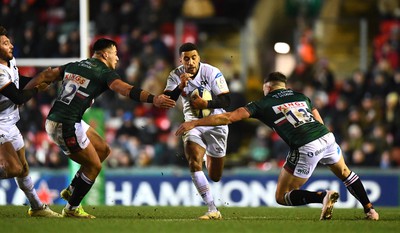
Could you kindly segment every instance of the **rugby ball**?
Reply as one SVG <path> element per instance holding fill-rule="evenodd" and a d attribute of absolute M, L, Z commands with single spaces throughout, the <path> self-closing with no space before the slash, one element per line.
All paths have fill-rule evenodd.
<path fill-rule="evenodd" d="M 203 99 L 206 100 L 212 100 L 212 94 L 206 89 L 202 87 L 197 87 L 191 94 L 190 96 L 191 98 L 197 94 L 198 95 Z M 193 114 L 197 117 L 200 118 L 202 118 L 210 115 L 212 111 L 212 109 L 192 109 Z"/>

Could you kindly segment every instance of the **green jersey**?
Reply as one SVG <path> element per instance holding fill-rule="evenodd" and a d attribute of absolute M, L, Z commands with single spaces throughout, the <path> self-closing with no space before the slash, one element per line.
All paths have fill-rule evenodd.
<path fill-rule="evenodd" d="M 287 89 L 279 89 L 270 93 L 261 99 L 247 104 L 246 106 L 252 118 L 256 118 L 270 127 L 277 132 L 280 137 L 293 149 L 298 148 L 316 139 L 321 137 L 329 132 L 326 126 L 314 119 L 312 112 L 313 107 L 309 98 L 303 94 Z"/>
<path fill-rule="evenodd" d="M 62 89 L 52 107 L 47 118 L 53 121 L 63 123 L 71 123 L 80 122 L 85 111 L 91 106 L 94 101 L 94 99 L 104 92 L 109 89 L 109 84 L 116 79 L 121 77 L 113 70 L 109 68 L 102 62 L 94 58 L 88 59 L 77 62 L 69 63 L 61 67 L 60 67 L 63 78 L 62 85 Z"/>

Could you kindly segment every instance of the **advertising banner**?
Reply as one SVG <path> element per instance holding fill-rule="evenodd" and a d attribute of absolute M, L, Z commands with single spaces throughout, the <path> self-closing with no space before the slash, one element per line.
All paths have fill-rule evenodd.
<path fill-rule="evenodd" d="M 115 205 L 136 206 L 146 205 L 157 206 L 198 206 L 203 204 L 193 185 L 189 174 L 175 175 L 169 175 L 157 173 L 141 175 L 124 172 L 115 173 L 107 170 L 104 177 L 105 188 L 103 204 L 111 206 Z M 225 175 L 221 181 L 217 183 L 210 181 L 211 188 L 218 206 L 248 206 L 252 207 L 261 206 L 279 206 L 275 201 L 275 194 L 277 174 L 239 174 Z M 381 173 L 359 174 L 362 179 L 370 199 L 376 206 L 399 206 L 399 174 Z M 62 172 L 48 172 L 32 171 L 31 175 L 35 183 L 39 197 L 47 204 L 66 204 L 59 196 L 59 192 L 69 183 L 68 171 Z M 302 188 L 314 191 L 319 190 L 339 190 L 340 198 L 335 208 L 348 208 L 361 207 L 358 202 L 347 190 L 341 181 L 332 175 L 328 175 L 315 173 L 313 177 Z M 11 204 L 18 205 L 26 203 L 26 198 L 16 185 L 14 179 L 0 180 L 0 205 L 6 205 Z M 321 207 L 317 203 L 314 207 Z"/>

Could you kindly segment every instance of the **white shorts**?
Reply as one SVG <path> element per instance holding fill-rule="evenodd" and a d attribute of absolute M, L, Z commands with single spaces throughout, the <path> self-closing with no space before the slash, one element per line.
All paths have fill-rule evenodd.
<path fill-rule="evenodd" d="M 0 145 L 4 144 L 6 142 L 10 142 L 13 146 L 16 152 L 24 147 L 24 141 L 22 136 L 18 128 L 15 124 L 12 125 L 0 125 Z"/>
<path fill-rule="evenodd" d="M 45 127 L 46 131 L 50 137 L 61 149 L 66 155 L 76 152 L 86 148 L 89 145 L 90 141 L 86 133 L 90 126 L 85 122 L 82 119 L 80 123 L 69 124 L 65 123 L 60 123 L 52 121 L 47 119 L 45 123 Z"/>
<path fill-rule="evenodd" d="M 291 150 L 288 155 L 285 162 L 284 166 L 285 170 L 297 177 L 304 178 L 308 178 L 311 176 L 317 165 L 319 163 L 326 165 L 334 164 L 338 162 L 342 155 L 341 150 L 338 144 L 336 143 L 334 135 L 332 133 L 328 133 L 320 138 L 313 141 L 295 150 Z"/>
<path fill-rule="evenodd" d="M 196 143 L 202 147 L 206 149 L 206 154 L 212 157 L 216 157 L 218 158 L 226 156 L 227 141 L 229 130 L 227 124 L 222 126 L 199 126 L 194 128 L 187 132 L 183 136 L 183 142 L 191 141 Z"/>

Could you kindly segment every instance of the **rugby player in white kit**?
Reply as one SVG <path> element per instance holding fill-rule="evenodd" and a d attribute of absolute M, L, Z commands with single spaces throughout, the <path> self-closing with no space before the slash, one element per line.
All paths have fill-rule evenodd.
<path fill-rule="evenodd" d="M 42 203 L 38 196 L 34 187 L 34 183 L 29 175 L 29 166 L 26 160 L 24 142 L 23 138 L 16 124 L 20 118 L 18 106 L 26 102 L 36 94 L 40 90 L 44 90 L 48 86 L 44 81 L 51 81 L 46 79 L 45 72 L 51 72 L 51 69 L 41 73 L 33 79 L 29 79 L 24 77 L 20 77 L 18 71 L 15 58 L 13 56 L 13 46 L 7 35 L 7 31 L 4 27 L 0 26 L 0 179 L 5 179 L 14 178 L 19 188 L 23 191 L 31 206 L 28 211 L 29 215 L 35 217 L 61 217 L 61 215 L 51 210 L 46 204 Z M 23 85 L 29 82 L 34 88 L 23 90 Z"/>
<path fill-rule="evenodd" d="M 224 108 L 228 107 L 230 103 L 229 92 L 229 88 L 223 75 L 219 69 L 208 64 L 200 62 L 200 56 L 196 45 L 192 43 L 185 43 L 179 48 L 179 52 L 181 65 L 170 72 L 164 94 L 168 95 L 176 101 L 182 95 L 183 110 L 185 122 L 198 119 L 193 110 L 198 109 L 211 109 L 211 115 L 225 112 Z M 222 215 L 215 205 L 213 196 L 210 190 L 209 183 L 203 171 L 203 158 L 205 158 L 206 166 L 210 180 L 217 182 L 221 179 L 224 166 L 224 158 L 226 154 L 228 132 L 228 128 L 225 124 L 224 126 L 207 126 L 197 127 L 187 132 L 183 136 L 185 155 L 188 161 L 193 183 L 205 203 L 208 207 L 208 211 L 203 215 L 198 218 L 202 220 L 221 219 Z M 199 87 L 202 87 L 212 93 L 213 99 L 207 101 L 191 93 Z"/>

